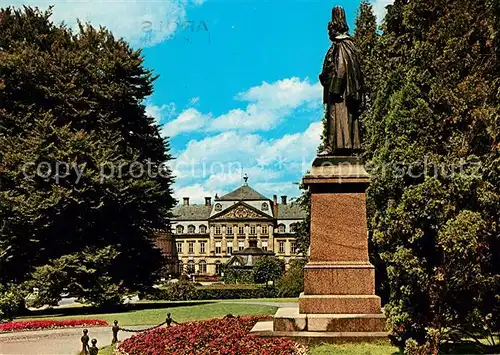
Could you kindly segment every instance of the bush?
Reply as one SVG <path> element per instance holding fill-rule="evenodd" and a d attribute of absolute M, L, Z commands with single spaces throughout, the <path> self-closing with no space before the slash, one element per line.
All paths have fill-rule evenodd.
<path fill-rule="evenodd" d="M 284 261 L 279 259 L 275 257 L 263 257 L 258 260 L 255 264 L 252 271 L 253 278 L 255 283 L 264 283 L 266 284 L 270 281 L 274 282 L 282 277 L 285 269 L 285 265 Z"/>
<path fill-rule="evenodd" d="M 254 285 L 228 285 L 220 284 L 208 286 L 196 287 L 191 283 L 187 285 L 179 285 L 175 287 L 173 286 L 184 282 L 179 282 L 164 289 L 154 289 L 141 297 L 150 300 L 167 300 L 171 301 L 194 300 L 206 300 L 229 299 L 271 298 L 275 298 L 276 294 L 275 289 Z"/>
<path fill-rule="evenodd" d="M 305 259 L 298 259 L 291 261 L 289 270 L 285 274 L 277 283 L 276 287 L 277 289 L 277 297 L 298 297 L 304 289 L 304 271 L 303 269 L 308 260 Z"/>
<path fill-rule="evenodd" d="M 207 287 L 199 288 L 197 291 L 199 300 L 229 299 L 240 299 L 263 298 L 275 298 L 276 294 L 275 290 L 271 288 L 257 287 L 240 287 L 243 285 L 236 285 L 237 287 L 217 287 L 219 288 Z"/>
<path fill-rule="evenodd" d="M 161 328 L 139 334 L 122 342 L 118 348 L 119 354 L 137 355 L 148 354 L 162 354 L 191 355 L 240 354 L 255 355 L 259 354 L 276 355 L 284 355 L 305 354 L 305 348 L 296 344 L 291 340 L 283 338 L 266 338 L 249 335 L 249 332 L 256 322 L 266 317 L 238 317 L 232 318 L 228 317 L 223 319 L 212 319 L 207 321 L 181 324 L 176 326 Z"/>
<path fill-rule="evenodd" d="M 253 284 L 254 282 L 252 270 L 242 269 L 235 268 L 230 266 L 226 266 L 223 271 L 224 274 L 223 279 L 225 283 L 232 284 L 236 284 L 240 283 L 245 284 Z"/>
<path fill-rule="evenodd" d="M 168 300 L 177 301 L 193 300 L 198 299 L 197 290 L 194 284 L 188 281 L 177 281 L 179 282 L 169 284 L 165 290 L 166 292 L 166 296 Z"/>
<path fill-rule="evenodd" d="M 23 299 L 20 292 L 17 288 L 11 288 L 0 285 L 0 320 L 10 320 L 16 317 L 23 303 Z"/>

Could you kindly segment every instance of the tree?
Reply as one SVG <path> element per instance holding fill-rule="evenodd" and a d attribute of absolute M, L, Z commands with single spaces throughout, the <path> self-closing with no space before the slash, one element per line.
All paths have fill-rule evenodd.
<path fill-rule="evenodd" d="M 152 72 L 144 68 L 141 52 L 133 49 L 122 39 L 117 39 L 106 29 L 81 24 L 75 34 L 64 26 L 56 26 L 50 20 L 51 12 L 26 7 L 21 10 L 9 8 L 0 10 L 0 134 L 0 222 L 3 226 L 0 237 L 0 279 L 2 283 L 17 284 L 30 280 L 35 269 L 46 265 L 51 271 L 64 259 L 110 249 L 117 253 L 110 270 L 110 280 L 123 292 L 138 290 L 150 286 L 162 262 L 161 252 L 153 247 L 154 229 L 165 228 L 170 215 L 169 211 L 175 202 L 171 192 L 172 177 L 170 169 L 163 165 L 171 159 L 168 141 L 161 136 L 153 118 L 146 115 L 143 100 L 151 94 L 155 78 Z M 68 280 L 80 278 L 76 272 Z M 152 173 L 141 171 L 148 168 Z"/>
<path fill-rule="evenodd" d="M 289 268 L 281 279 L 277 283 L 277 293 L 278 297 L 298 297 L 300 293 L 304 291 L 304 267 L 307 263 L 307 259 L 301 259 L 295 259 L 290 262 Z"/>
<path fill-rule="evenodd" d="M 373 242 L 386 266 L 390 296 L 385 308 L 394 334 L 401 344 L 411 337 L 421 344 L 429 340 L 424 351 L 436 351 L 446 340 L 485 337 L 495 346 L 494 338 L 488 335 L 499 329 L 500 293 L 500 266 L 495 262 L 500 256 L 500 151 L 499 78 L 495 26 L 498 17 L 489 1 L 396 0 L 388 9 L 381 35 L 376 44 L 375 80 L 371 80 L 372 103 L 364 117 L 366 158 L 372 168 L 372 183 L 368 191 L 369 226 L 373 234 Z"/>
<path fill-rule="evenodd" d="M 261 257 L 255 264 L 252 271 L 253 277 L 255 283 L 264 283 L 267 285 L 270 281 L 274 282 L 282 277 L 283 273 L 284 273 L 285 265 L 283 261 L 277 258 L 273 257 Z"/>

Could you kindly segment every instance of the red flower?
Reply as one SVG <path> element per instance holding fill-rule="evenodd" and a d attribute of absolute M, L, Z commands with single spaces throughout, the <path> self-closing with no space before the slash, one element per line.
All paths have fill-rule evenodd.
<path fill-rule="evenodd" d="M 94 319 L 76 319 L 74 320 L 65 320 L 61 321 L 55 320 L 38 320 L 16 321 L 5 323 L 0 324 L 0 332 L 27 330 L 43 329 L 52 328 L 75 327 L 107 326 L 108 324 L 106 321 Z"/>
<path fill-rule="evenodd" d="M 186 323 L 172 327 L 160 328 L 139 334 L 122 342 L 119 347 L 120 353 L 128 355 L 163 355 L 167 354 L 186 355 L 237 355 L 241 354 L 258 355 L 293 355 L 298 353 L 298 347 L 293 341 L 281 338 L 263 338 L 250 335 L 249 331 L 258 320 L 271 318 L 269 317 L 235 317 L 237 318 L 214 319 L 206 321 L 193 323 Z"/>

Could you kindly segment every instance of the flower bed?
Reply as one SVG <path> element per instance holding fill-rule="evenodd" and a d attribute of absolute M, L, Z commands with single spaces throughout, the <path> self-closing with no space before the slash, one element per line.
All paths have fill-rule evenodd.
<path fill-rule="evenodd" d="M 61 321 L 53 320 L 37 320 L 17 321 L 5 323 L 0 324 L 0 332 L 18 331 L 25 330 L 52 329 L 53 328 L 80 327 L 103 326 L 109 325 L 106 321 L 94 319 L 78 319 L 74 320 L 65 320 Z"/>
<path fill-rule="evenodd" d="M 234 354 L 263 355 L 293 355 L 305 353 L 305 349 L 290 340 L 281 338 L 263 338 L 250 335 L 249 331 L 257 321 L 269 317 L 235 317 L 237 318 L 214 319 L 202 322 L 186 323 L 170 327 L 160 328 L 139 334 L 123 341 L 118 348 L 118 353 L 125 355 L 163 355 L 167 354 L 186 355 L 230 355 Z"/>

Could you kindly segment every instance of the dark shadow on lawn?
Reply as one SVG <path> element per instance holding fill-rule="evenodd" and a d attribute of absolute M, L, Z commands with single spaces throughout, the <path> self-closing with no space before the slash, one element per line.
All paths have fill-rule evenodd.
<path fill-rule="evenodd" d="M 122 313 L 141 310 L 169 308 L 193 306 L 217 303 L 212 301 L 180 302 L 172 302 L 164 301 L 166 302 L 144 303 L 134 303 L 108 307 L 78 307 L 56 308 L 51 308 L 40 310 L 26 310 L 19 315 L 22 317 L 36 318 L 45 317 L 73 316 L 82 315 L 116 313 Z"/>

